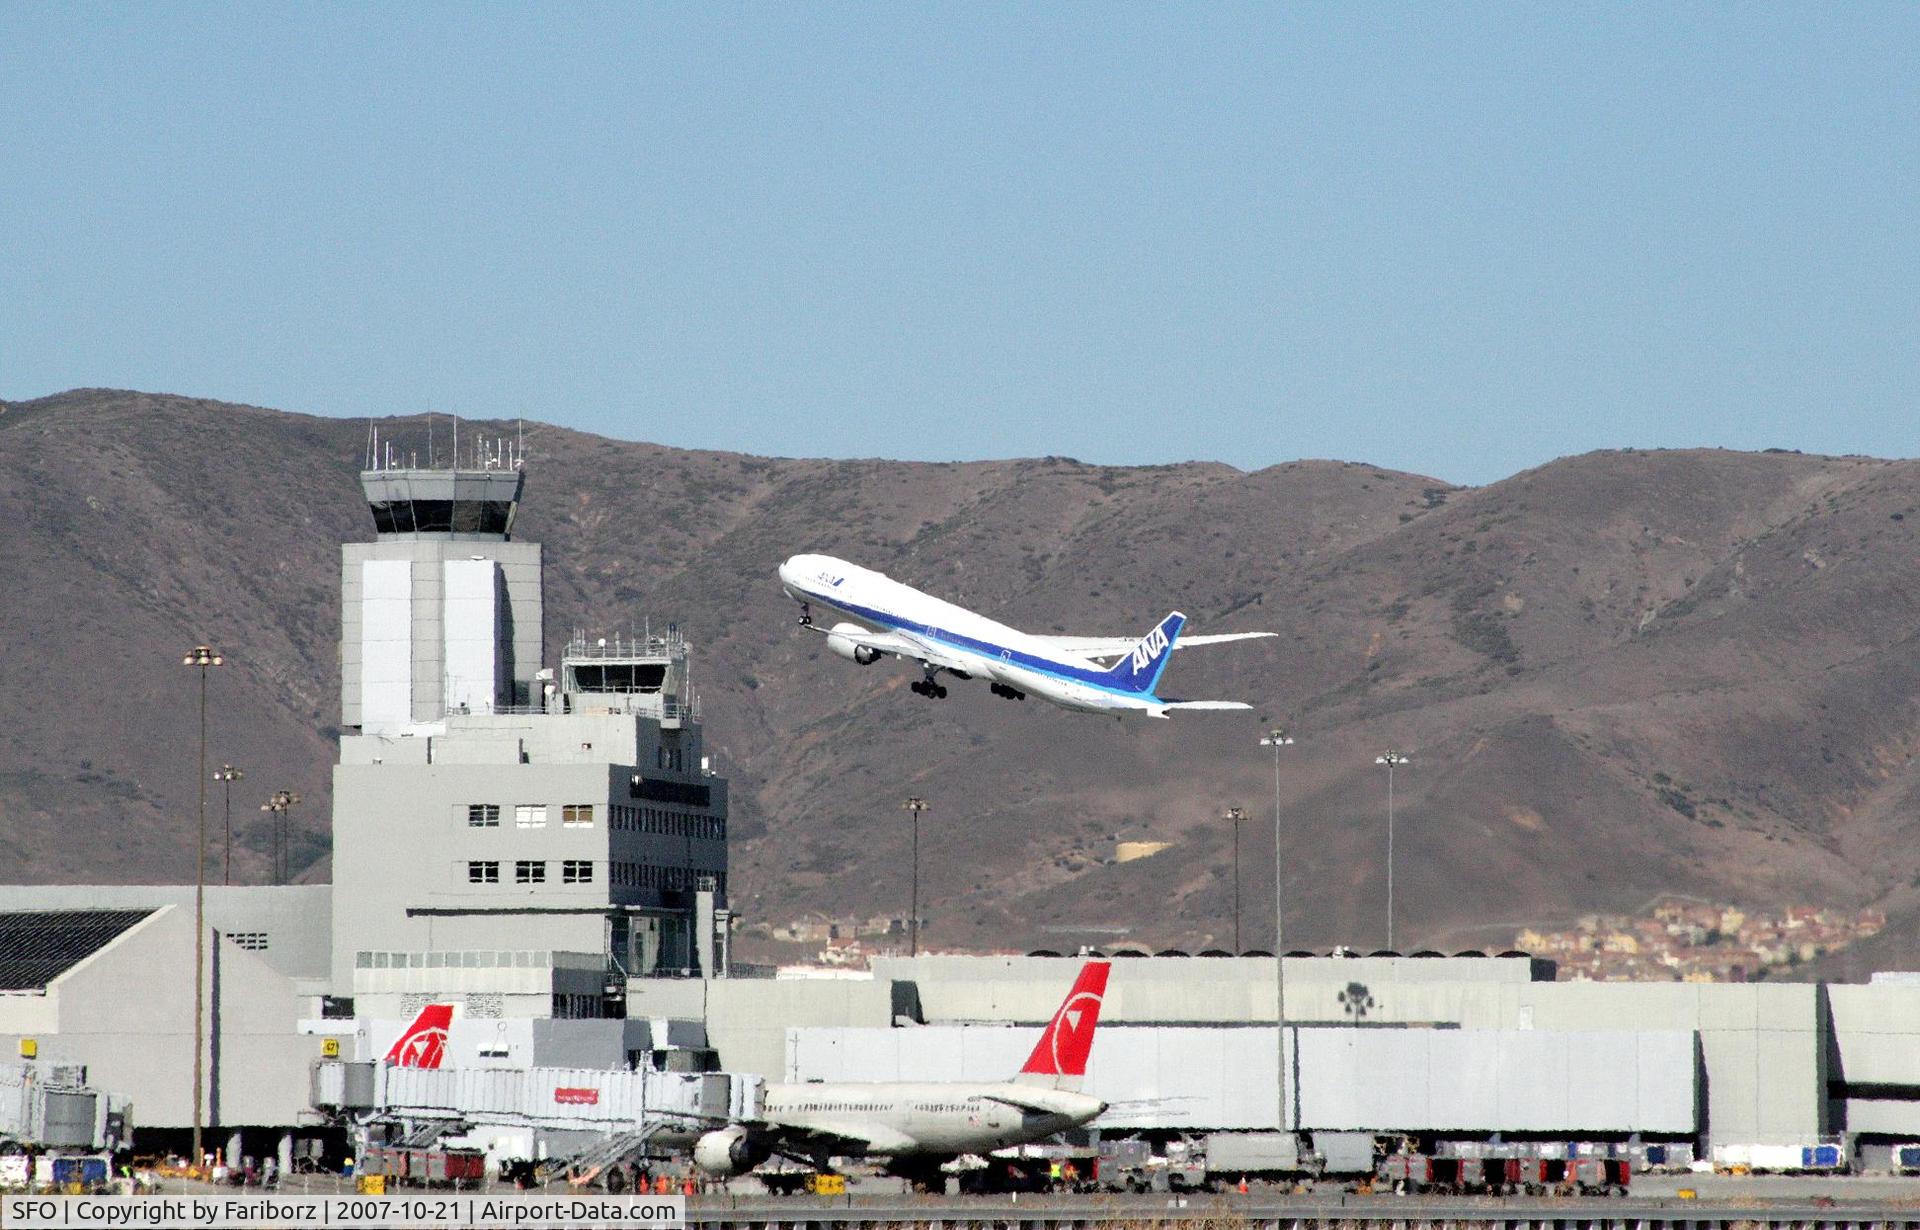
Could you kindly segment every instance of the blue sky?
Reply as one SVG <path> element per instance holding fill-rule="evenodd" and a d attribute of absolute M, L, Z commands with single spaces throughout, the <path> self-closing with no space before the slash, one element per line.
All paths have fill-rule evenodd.
<path fill-rule="evenodd" d="M 437 411 L 547 420 L 623 438 L 786 455 L 970 458 L 1055 454 L 1117 464 L 1212 458 L 1249 469 L 1299 457 L 1338 457 L 1477 483 L 1590 447 L 1710 445 L 1913 456 L 1920 370 L 1920 7 L 1885 5 L 548 5 L 13 5 L 0 6 L 0 395 L 18 399 L 89 384 L 178 392 L 339 416 Z"/>

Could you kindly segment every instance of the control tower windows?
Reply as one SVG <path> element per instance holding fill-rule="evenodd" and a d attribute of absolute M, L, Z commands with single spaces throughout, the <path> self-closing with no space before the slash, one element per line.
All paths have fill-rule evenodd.
<path fill-rule="evenodd" d="M 562 819 L 563 827 L 584 828 L 591 828 L 593 824 L 594 805 L 590 804 L 573 804 L 562 806 Z"/>
<path fill-rule="evenodd" d="M 515 882 L 519 884 L 544 884 L 546 880 L 546 862 L 539 860 L 518 860 L 515 864 Z"/>
<path fill-rule="evenodd" d="M 594 879 L 594 866 L 591 860 L 562 860 L 562 882 L 566 884 L 591 884 Z"/>
<path fill-rule="evenodd" d="M 667 669 L 666 662 L 604 662 L 582 661 L 568 664 L 571 691 L 587 693 L 653 694 L 662 691 Z"/>
<path fill-rule="evenodd" d="M 521 829 L 544 828 L 547 823 L 547 806 L 543 804 L 518 804 L 515 808 L 516 827 Z"/>
<path fill-rule="evenodd" d="M 507 534 L 513 518 L 513 503 L 505 501 L 442 500 L 394 500 L 390 501 L 370 501 L 369 507 L 379 533 L 445 532 Z"/>
<path fill-rule="evenodd" d="M 498 861 L 476 861 L 467 862 L 467 874 L 469 883 L 486 884 L 498 884 L 500 879 L 500 865 Z"/>
<path fill-rule="evenodd" d="M 469 827 L 499 827 L 501 807 L 497 804 L 470 804 L 467 808 L 467 823 Z"/>

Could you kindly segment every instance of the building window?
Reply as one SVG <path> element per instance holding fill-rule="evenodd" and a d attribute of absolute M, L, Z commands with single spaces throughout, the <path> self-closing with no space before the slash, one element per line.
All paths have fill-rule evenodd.
<path fill-rule="evenodd" d="M 521 884 L 543 884 L 546 880 L 546 862 L 537 860 L 520 860 L 515 862 L 515 882 Z"/>
<path fill-rule="evenodd" d="M 563 827 L 590 828 L 593 824 L 594 805 L 589 804 L 563 805 Z"/>
<path fill-rule="evenodd" d="M 547 807 L 543 804 L 517 804 L 515 808 L 516 827 L 521 829 L 542 828 L 547 825 Z"/>
<path fill-rule="evenodd" d="M 610 864 L 610 882 L 614 887 L 629 888 L 663 888 L 679 887 L 675 878 L 681 874 L 678 870 L 645 863 L 633 863 L 618 861 Z"/>
<path fill-rule="evenodd" d="M 592 884 L 594 877 L 592 860 L 562 860 L 562 882 L 568 884 Z"/>
<path fill-rule="evenodd" d="M 499 882 L 500 874 L 500 865 L 498 861 L 470 861 L 466 864 L 469 883 L 494 884 Z"/>
<path fill-rule="evenodd" d="M 497 804 L 470 804 L 467 808 L 467 823 L 469 827 L 499 827 L 501 807 Z"/>
<path fill-rule="evenodd" d="M 266 932 L 229 932 L 227 938 L 239 948 L 251 951 L 264 951 L 269 947 L 268 936 Z"/>

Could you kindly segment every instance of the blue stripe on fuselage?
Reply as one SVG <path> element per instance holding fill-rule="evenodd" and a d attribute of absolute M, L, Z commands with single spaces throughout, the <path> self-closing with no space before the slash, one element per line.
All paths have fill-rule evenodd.
<path fill-rule="evenodd" d="M 993 662 L 1005 662 L 1052 677 L 1078 683 L 1119 696 L 1157 700 L 1151 689 L 1140 691 L 1113 687 L 1108 671 L 1092 667 L 1078 668 L 929 625 L 908 622 L 890 613 L 854 604 L 800 587 L 800 592 L 811 600 L 880 625 L 890 631 L 906 633 L 973 654 Z"/>

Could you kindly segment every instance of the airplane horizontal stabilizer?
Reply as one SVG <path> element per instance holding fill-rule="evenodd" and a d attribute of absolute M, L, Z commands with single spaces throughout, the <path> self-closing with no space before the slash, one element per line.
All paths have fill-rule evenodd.
<path fill-rule="evenodd" d="M 1058 649 L 1092 659 L 1107 659 L 1130 653 L 1137 643 L 1137 638 L 1062 636 L 1049 635 L 1037 638 Z M 1175 650 L 1227 642 L 1274 637 L 1278 633 L 1268 632 L 1242 632 L 1183 636 L 1173 646 Z"/>
<path fill-rule="evenodd" d="M 1251 705 L 1243 702 L 1223 701 L 1166 701 L 1160 707 L 1164 709 L 1197 710 L 1226 711 L 1252 709 Z"/>

